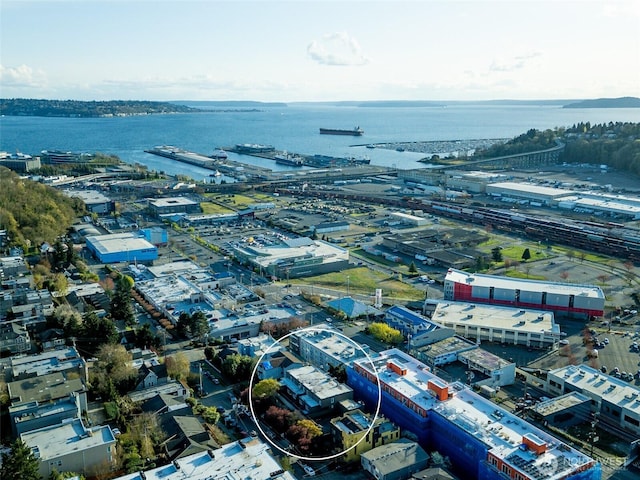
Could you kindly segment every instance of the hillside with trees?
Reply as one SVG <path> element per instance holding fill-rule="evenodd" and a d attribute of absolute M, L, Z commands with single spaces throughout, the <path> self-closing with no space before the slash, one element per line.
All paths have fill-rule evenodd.
<path fill-rule="evenodd" d="M 560 155 L 559 162 L 600 164 L 609 166 L 618 170 L 640 175 L 640 123 L 622 122 L 610 122 L 606 124 L 596 124 L 592 125 L 588 122 L 582 122 L 569 127 L 563 127 L 541 131 L 533 129 L 502 144 L 497 144 L 476 153 L 471 159 L 475 160 L 517 154 L 552 148 L 561 142 L 566 146 Z"/>
<path fill-rule="evenodd" d="M 201 109 L 165 102 L 121 100 L 105 101 L 50 100 L 38 99 L 0 99 L 0 114 L 8 116 L 31 116 L 54 117 L 103 117 L 160 114 L 202 112 Z"/>
<path fill-rule="evenodd" d="M 81 199 L 69 198 L 52 187 L 26 179 L 22 179 L 14 172 L 4 167 L 0 167 L 0 229 L 6 229 L 9 239 L 9 245 L 16 245 L 26 247 L 38 245 L 46 241 L 53 244 L 59 236 L 65 234 L 76 217 L 85 213 L 85 206 Z"/>

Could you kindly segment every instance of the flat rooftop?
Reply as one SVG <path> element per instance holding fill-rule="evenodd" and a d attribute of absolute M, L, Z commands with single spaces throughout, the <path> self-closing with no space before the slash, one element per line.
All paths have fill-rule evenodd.
<path fill-rule="evenodd" d="M 299 335 L 301 338 L 301 344 L 305 341 L 313 345 L 325 353 L 342 362 L 346 362 L 358 358 L 366 356 L 362 348 L 358 343 L 350 339 L 348 340 L 330 330 L 334 330 L 325 324 L 320 324 L 303 331 Z"/>
<path fill-rule="evenodd" d="M 473 342 L 462 337 L 457 336 L 453 336 L 439 341 L 423 347 L 419 347 L 415 349 L 423 355 L 434 358 L 440 356 L 477 348 L 477 345 Z"/>
<path fill-rule="evenodd" d="M 174 197 L 154 199 L 149 201 L 149 204 L 157 208 L 162 208 L 176 206 L 189 206 L 196 205 L 199 203 L 185 197 L 180 196 L 178 197 Z"/>
<path fill-rule="evenodd" d="M 593 463 L 592 459 L 522 419 L 497 406 L 493 403 L 468 389 L 464 388 L 448 400 L 437 404 L 433 410 L 484 443 L 492 454 L 519 470 L 524 472 L 533 480 L 547 480 L 564 478 L 581 467 L 586 467 Z M 546 451 L 540 455 L 526 449 L 520 448 L 526 436 L 537 444 L 546 444 Z"/>
<path fill-rule="evenodd" d="M 50 374 L 13 381 L 8 384 L 8 389 L 11 400 L 13 404 L 36 401 L 43 402 L 67 397 L 73 392 L 81 392 L 85 390 L 84 384 L 80 378 L 67 380 L 61 371 Z"/>
<path fill-rule="evenodd" d="M 303 386 L 308 391 L 321 400 L 330 398 L 339 395 L 352 392 L 352 389 L 346 385 L 337 381 L 327 374 L 312 366 L 305 366 L 289 370 L 286 374 L 293 378 Z"/>
<path fill-rule="evenodd" d="M 546 311 L 496 306 L 492 305 L 450 301 L 437 302 L 432 316 L 433 320 L 445 326 L 460 325 L 468 325 L 476 327 L 490 327 L 507 330 L 511 330 L 523 333 L 534 333 L 538 334 L 544 332 L 555 335 L 560 335 L 560 327 L 555 322 L 553 313 Z"/>
<path fill-rule="evenodd" d="M 570 393 L 538 403 L 530 408 L 532 411 L 542 416 L 548 416 L 582 404 L 586 404 L 590 402 L 590 398 L 577 392 L 570 392 Z M 587 412 L 590 412 L 590 405 L 585 406 Z"/>
<path fill-rule="evenodd" d="M 549 371 L 548 375 L 553 375 L 563 379 L 565 383 L 568 383 L 581 389 L 582 393 L 589 393 L 594 397 L 599 397 L 626 410 L 630 410 L 640 415 L 640 388 L 633 386 L 625 381 L 606 374 L 586 365 L 570 365 Z"/>
<path fill-rule="evenodd" d="M 640 215 L 640 204 L 632 204 L 628 203 L 628 200 L 620 200 L 610 197 L 598 197 L 590 196 L 577 195 L 573 196 L 564 197 L 559 201 L 566 202 L 573 202 L 579 207 L 599 209 L 631 215 Z"/>
<path fill-rule="evenodd" d="M 470 273 L 455 269 L 450 268 L 446 274 L 445 281 L 451 281 L 456 283 L 472 285 L 474 287 L 493 287 L 497 289 L 519 289 L 534 292 L 546 292 L 561 293 L 567 295 L 583 296 L 604 299 L 604 294 L 601 288 L 593 285 L 585 285 L 556 282 L 551 282 L 523 279 L 516 279 L 507 277 Z"/>
<path fill-rule="evenodd" d="M 174 275 L 178 275 L 192 271 L 201 269 L 201 267 L 191 260 L 179 260 L 177 261 L 170 262 L 160 265 L 147 266 L 147 270 L 155 277 L 161 277 Z"/>
<path fill-rule="evenodd" d="M 373 366 L 367 359 L 355 360 L 357 364 L 365 370 L 373 373 L 377 372 L 380 378 L 380 382 L 387 385 L 426 410 L 432 409 L 436 403 L 435 395 L 427 389 L 428 381 L 441 382 L 447 385 L 441 378 L 431 373 L 430 368 L 416 359 L 397 349 L 391 349 L 381 352 L 372 359 Z M 389 361 L 398 366 L 406 368 L 406 375 L 400 375 L 387 367 Z M 375 372 L 371 371 L 374 367 Z"/>
<path fill-rule="evenodd" d="M 116 253 L 121 252 L 131 252 L 133 256 L 135 251 L 146 250 L 157 250 L 157 248 L 143 237 L 131 232 L 121 233 L 86 237 L 86 241 L 90 242 L 96 250 L 102 254 Z M 132 255 L 131 262 L 134 258 Z"/>
<path fill-rule="evenodd" d="M 23 376 L 39 376 L 58 371 L 73 369 L 77 369 L 84 366 L 84 361 L 73 347 L 68 347 L 60 349 L 52 350 L 35 355 L 30 355 L 11 358 L 11 366 L 14 379 Z"/>
<path fill-rule="evenodd" d="M 470 363 L 482 366 L 488 370 L 499 370 L 513 363 L 506 360 L 484 349 L 479 348 L 477 349 L 465 351 L 459 354 L 459 358 L 464 358 Z"/>
<path fill-rule="evenodd" d="M 104 445 L 113 444 L 117 442 L 109 425 L 87 429 L 78 418 L 72 421 L 20 434 L 22 439 L 33 450 L 36 457 L 43 461 L 56 458 L 76 452 Z"/>
<path fill-rule="evenodd" d="M 551 187 L 542 186 L 528 183 L 508 182 L 498 182 L 487 185 L 487 189 L 500 189 L 511 193 L 520 196 L 527 194 L 534 194 L 540 196 L 544 196 L 552 198 L 561 197 L 575 193 L 575 191 Z"/>
<path fill-rule="evenodd" d="M 251 245 L 247 243 L 238 243 L 232 247 L 242 255 L 251 258 L 255 263 L 267 267 L 272 264 L 276 264 L 300 258 L 311 258 L 322 259 L 322 261 L 331 261 L 342 258 L 348 258 L 348 250 L 343 248 L 320 240 L 308 241 L 309 239 L 303 237 L 299 239 L 287 240 L 275 245 L 265 246 Z"/>
<path fill-rule="evenodd" d="M 114 480 L 207 480 L 211 479 L 220 480 L 239 480 L 243 479 L 260 480 L 295 480 L 295 477 L 288 472 L 284 472 L 279 464 L 272 455 L 269 446 L 258 439 L 247 439 L 227 444 L 218 449 L 191 455 L 181 458 L 170 464 L 145 471 L 143 476 L 138 472 L 118 477 Z"/>

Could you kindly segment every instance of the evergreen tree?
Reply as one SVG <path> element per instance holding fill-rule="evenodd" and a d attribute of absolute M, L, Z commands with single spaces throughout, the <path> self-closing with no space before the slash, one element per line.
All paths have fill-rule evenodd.
<path fill-rule="evenodd" d="M 417 273 L 417 268 L 415 264 L 416 263 L 412 261 L 409 267 L 408 272 L 413 274 Z"/>
<path fill-rule="evenodd" d="M 522 260 L 526 262 L 527 261 L 531 258 L 531 254 L 529 248 L 526 248 L 523 253 L 522 256 Z"/>
<path fill-rule="evenodd" d="M 494 247 L 491 251 L 492 258 L 494 262 L 500 262 L 504 259 L 503 258 L 501 250 L 501 247 Z"/>
<path fill-rule="evenodd" d="M 110 311 L 112 319 L 124 320 L 126 324 L 130 326 L 135 324 L 135 317 L 132 304 L 131 291 L 133 284 L 133 280 L 129 277 L 125 275 L 119 275 L 115 281 L 115 291 L 111 300 Z"/>
<path fill-rule="evenodd" d="M 5 479 L 36 480 L 41 480 L 42 478 L 39 472 L 39 462 L 31 450 L 21 439 L 17 439 L 12 443 L 10 452 L 2 454 L 2 464 L 0 467 L 0 478 Z"/>

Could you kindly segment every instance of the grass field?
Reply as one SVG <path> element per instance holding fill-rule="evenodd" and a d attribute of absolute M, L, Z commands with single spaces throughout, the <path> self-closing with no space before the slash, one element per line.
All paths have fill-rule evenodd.
<path fill-rule="evenodd" d="M 201 202 L 200 205 L 204 214 L 208 215 L 213 214 L 233 213 L 233 210 L 230 209 L 218 204 L 209 202 Z"/>
<path fill-rule="evenodd" d="M 355 293 L 365 295 L 372 295 L 377 288 L 382 288 L 384 297 L 400 298 L 410 300 L 419 300 L 424 298 L 424 292 L 400 281 L 397 277 L 391 277 L 378 272 L 373 271 L 364 267 L 337 272 L 296 280 L 291 280 L 291 284 L 313 284 L 314 286 L 347 291 L 347 286 L 350 293 Z"/>

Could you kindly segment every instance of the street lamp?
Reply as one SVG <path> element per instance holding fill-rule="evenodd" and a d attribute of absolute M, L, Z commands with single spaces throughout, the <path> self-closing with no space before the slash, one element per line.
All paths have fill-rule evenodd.
<path fill-rule="evenodd" d="M 347 297 L 351 296 L 350 295 L 350 275 L 348 275 L 346 276 L 347 280 Z"/>

